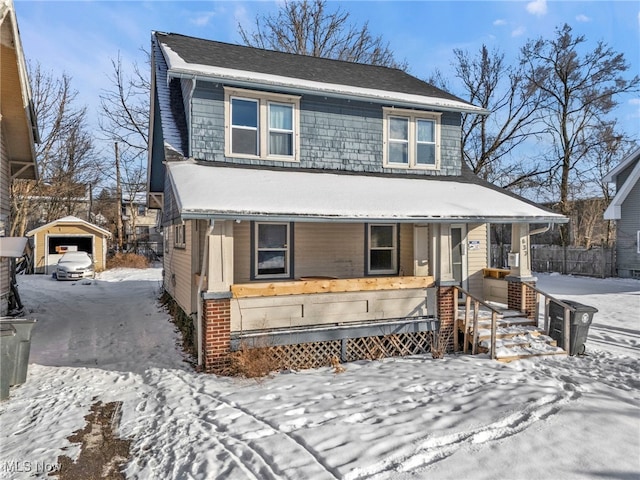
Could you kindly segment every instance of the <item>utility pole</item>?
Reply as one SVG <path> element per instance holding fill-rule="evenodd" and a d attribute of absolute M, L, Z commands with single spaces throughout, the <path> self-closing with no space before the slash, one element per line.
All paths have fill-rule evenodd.
<path fill-rule="evenodd" d="M 122 252 L 123 248 L 123 233 L 122 210 L 122 196 L 120 176 L 120 165 L 118 144 L 119 143 L 115 142 L 115 157 L 116 179 L 117 212 L 116 219 L 117 217 L 117 235 L 118 239 L 117 243 L 117 247 L 118 252 Z"/>

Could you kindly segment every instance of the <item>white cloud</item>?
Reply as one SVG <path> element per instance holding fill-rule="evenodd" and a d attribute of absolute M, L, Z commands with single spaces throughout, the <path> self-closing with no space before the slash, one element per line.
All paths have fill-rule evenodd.
<path fill-rule="evenodd" d="M 629 100 L 629 104 L 633 105 L 637 105 L 640 106 L 640 98 L 633 98 Z"/>
<path fill-rule="evenodd" d="M 496 19 L 493 23 L 494 26 L 501 26 L 506 25 L 507 22 L 503 19 Z"/>
<path fill-rule="evenodd" d="M 200 12 L 195 15 L 197 16 L 192 17 L 190 20 L 191 23 L 197 26 L 204 26 L 208 25 L 212 17 L 214 17 L 215 13 L 216 12 L 209 11 L 211 12 Z"/>
<path fill-rule="evenodd" d="M 526 30 L 526 27 L 522 26 L 520 26 L 512 31 L 511 34 L 512 37 L 518 37 L 524 34 Z"/>
<path fill-rule="evenodd" d="M 590 22 L 591 20 L 591 18 L 583 14 L 580 14 L 576 16 L 576 21 L 581 22 Z"/>
<path fill-rule="evenodd" d="M 526 5 L 526 10 L 530 13 L 537 16 L 544 16 L 547 12 L 547 0 L 533 0 Z"/>

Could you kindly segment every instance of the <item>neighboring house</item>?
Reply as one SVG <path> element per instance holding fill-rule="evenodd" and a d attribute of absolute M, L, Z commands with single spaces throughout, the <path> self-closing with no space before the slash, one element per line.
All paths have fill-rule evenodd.
<path fill-rule="evenodd" d="M 111 237 L 111 232 L 74 216 L 66 216 L 27 232 L 27 237 L 33 237 L 34 255 L 34 273 L 41 273 L 50 274 L 54 272 L 58 261 L 66 251 L 85 251 L 93 258 L 96 271 L 104 270 L 106 266 L 107 240 Z"/>
<path fill-rule="evenodd" d="M 147 200 L 145 194 L 140 194 L 133 197 L 123 199 L 122 206 L 122 215 L 124 235 L 124 251 L 133 252 L 145 255 L 151 258 L 155 258 L 162 255 L 163 251 L 163 237 L 158 228 L 158 217 L 157 210 L 148 209 L 146 205 Z"/>
<path fill-rule="evenodd" d="M 319 365 L 336 355 L 344 360 L 418 352 L 437 329 L 450 348 L 457 344 L 453 311 L 459 286 L 482 299 L 488 260 L 488 223 L 511 223 L 514 243 L 510 276 L 504 283 L 504 302 L 531 309 L 536 297 L 524 292 L 523 283 L 536 284 L 529 267 L 529 225 L 566 222 L 565 218 L 480 180 L 464 165 L 461 154 L 461 118 L 463 113 L 485 115 L 485 111 L 396 69 L 358 64 L 257 49 L 165 33 L 152 34 L 152 102 L 148 180 L 149 207 L 162 209 L 162 225 L 165 233 L 164 288 L 195 321 L 199 363 L 205 371 L 223 372 L 232 351 L 247 346 L 269 346 L 290 360 L 290 365 Z"/>
<path fill-rule="evenodd" d="M 616 187 L 616 193 L 611 203 L 603 215 L 606 220 L 616 220 L 616 261 L 618 276 L 640 278 L 640 146 L 623 159 L 621 163 L 604 177 L 604 182 L 615 183 Z"/>
<path fill-rule="evenodd" d="M 9 313 L 12 287 L 11 257 L 19 256 L 21 248 L 14 248 L 18 240 L 9 238 L 11 219 L 11 201 L 10 194 L 12 181 L 16 179 L 37 179 L 37 170 L 35 152 L 35 143 L 39 141 L 29 82 L 13 2 L 9 0 L 0 0 L 0 157 L 0 317 Z M 23 249 L 27 239 L 19 242 Z"/>

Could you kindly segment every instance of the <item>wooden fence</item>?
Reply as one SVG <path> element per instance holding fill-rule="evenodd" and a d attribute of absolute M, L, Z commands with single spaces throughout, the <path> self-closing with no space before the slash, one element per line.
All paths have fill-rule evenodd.
<path fill-rule="evenodd" d="M 531 268 L 533 272 L 549 273 L 554 272 L 565 274 L 590 276 L 603 278 L 617 276 L 615 264 L 615 247 L 595 247 L 588 249 L 577 247 L 567 247 L 544 245 L 534 245 L 531 250 L 532 254 Z M 491 245 L 491 265 L 496 268 L 508 268 L 507 260 L 511 245 Z"/>

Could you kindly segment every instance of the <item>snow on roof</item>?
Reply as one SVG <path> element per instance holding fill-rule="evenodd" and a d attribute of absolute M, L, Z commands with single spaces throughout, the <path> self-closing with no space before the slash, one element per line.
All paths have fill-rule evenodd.
<path fill-rule="evenodd" d="M 198 76 L 214 77 L 241 84 L 264 85 L 283 87 L 297 91 L 360 98 L 432 108 L 437 110 L 486 114 L 486 110 L 475 106 L 408 75 L 400 70 L 322 59 L 301 55 L 294 55 L 193 38 L 172 34 L 162 34 L 156 33 L 168 68 L 168 76 L 185 76 L 191 78 Z M 204 54 L 214 49 L 222 55 L 226 49 L 237 53 L 233 58 L 243 57 L 231 67 L 226 64 L 205 63 Z M 278 72 L 282 70 L 282 63 L 286 63 L 290 68 L 289 73 L 283 74 L 270 72 L 258 69 L 266 64 L 271 64 Z M 322 62 L 321 74 L 303 78 L 306 72 L 316 69 L 309 62 Z M 376 77 L 386 75 L 386 82 L 382 81 L 362 84 L 362 77 Z M 242 54 L 255 54 L 245 61 Z M 362 69 L 379 68 L 363 73 Z M 339 75 L 331 75 L 334 70 L 339 70 Z M 405 82 L 411 83 L 411 88 L 406 88 Z M 197 55 L 189 56 L 193 51 L 197 51 Z M 195 62 L 196 57 L 202 61 Z"/>
<path fill-rule="evenodd" d="M 532 223 L 564 223 L 565 217 L 545 210 L 521 199 L 481 185 L 434 177 L 416 178 L 404 178 L 328 173 L 306 172 L 298 170 L 270 170 L 204 165 L 186 161 L 167 163 L 169 177 L 182 219 L 195 218 L 257 219 L 311 221 L 331 220 L 336 221 L 435 222 L 468 221 L 485 221 L 497 223 L 510 223 L 516 221 Z"/>
<path fill-rule="evenodd" d="M 91 223 L 74 216 L 69 216 L 63 217 L 36 228 L 26 233 L 26 236 L 33 236 L 37 232 L 41 230 L 57 224 L 81 224 L 100 232 L 107 237 L 111 237 L 111 233 L 109 231 Z"/>

